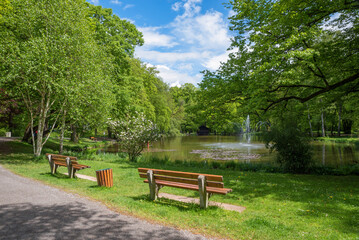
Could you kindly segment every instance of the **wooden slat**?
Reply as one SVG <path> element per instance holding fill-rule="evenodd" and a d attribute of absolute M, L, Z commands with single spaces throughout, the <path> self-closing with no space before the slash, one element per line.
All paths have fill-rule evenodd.
<path fill-rule="evenodd" d="M 55 162 L 64 162 L 66 165 L 66 159 L 63 159 L 55 157 L 51 159 Z M 77 161 L 73 161 L 72 159 L 71 163 L 74 164 L 78 164 L 78 162 Z"/>
<path fill-rule="evenodd" d="M 181 177 L 194 179 L 198 179 L 198 175 L 202 175 L 206 176 L 207 180 L 212 181 L 223 182 L 223 177 L 219 175 L 215 175 L 196 173 L 182 172 L 166 170 L 153 169 L 147 168 L 138 168 L 138 171 L 143 173 L 147 173 L 148 170 L 152 170 L 154 173 L 155 174 L 171 176 L 176 177 Z"/>
<path fill-rule="evenodd" d="M 198 185 L 187 184 L 183 183 L 177 183 L 165 181 L 159 180 L 158 181 L 157 179 L 156 184 L 160 185 L 173 187 L 185 189 L 198 191 Z M 218 188 L 208 187 L 206 188 L 208 193 L 212 193 L 224 195 L 225 195 L 233 190 L 232 189 L 222 188 Z M 148 180 L 144 180 L 145 183 L 148 183 Z"/>
<path fill-rule="evenodd" d="M 60 162 L 55 161 L 54 164 L 60 166 L 67 166 L 66 163 Z"/>
<path fill-rule="evenodd" d="M 90 166 L 78 164 L 72 164 L 72 167 L 78 170 L 88 168 L 90 168 Z"/>
<path fill-rule="evenodd" d="M 55 157 L 59 159 L 66 159 L 68 157 L 72 160 L 77 160 L 77 158 L 72 156 L 67 156 L 63 155 L 55 154 L 46 153 L 46 156 L 51 155 L 53 159 Z"/>
<path fill-rule="evenodd" d="M 196 179 L 181 178 L 168 176 L 158 175 L 154 174 L 155 179 L 168 181 L 175 182 L 184 183 L 189 184 L 198 185 L 198 180 Z M 224 186 L 224 184 L 220 182 L 208 181 L 207 182 L 207 186 L 212 187 L 223 188 Z M 140 177 L 143 178 L 147 178 L 147 174 L 143 173 L 139 173 Z"/>

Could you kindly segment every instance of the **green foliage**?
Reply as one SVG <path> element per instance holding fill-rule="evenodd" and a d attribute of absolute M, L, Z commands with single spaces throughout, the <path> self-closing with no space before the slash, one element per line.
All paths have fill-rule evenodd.
<path fill-rule="evenodd" d="M 309 131 L 309 121 L 305 118 L 309 113 L 312 126 L 316 131 L 321 125 L 321 115 L 323 111 L 325 128 L 336 130 L 338 125 L 345 125 L 348 133 L 353 129 L 357 129 L 358 123 L 358 111 L 355 103 L 359 101 L 358 87 L 359 75 L 358 67 L 359 63 L 358 53 L 359 39 L 359 6 L 357 1 L 347 1 L 343 0 L 333 1 L 318 0 L 314 1 L 281 1 L 251 0 L 245 1 L 233 0 L 227 5 L 233 10 L 234 14 L 230 19 L 234 38 L 231 46 L 232 52 L 228 61 L 222 64 L 220 68 L 214 72 L 205 71 L 203 80 L 200 84 L 202 99 L 209 113 L 207 119 L 208 124 L 212 120 L 214 125 L 224 126 L 230 122 L 237 122 L 236 117 L 249 115 L 259 121 L 268 121 L 288 110 L 287 106 L 292 105 L 289 110 L 303 115 L 301 121 L 308 126 L 305 130 Z M 341 120 L 338 124 L 339 107 L 343 103 Z M 232 105 L 237 102 L 237 106 Z M 235 107 L 237 112 L 233 111 Z"/>
<path fill-rule="evenodd" d="M 108 121 L 109 126 L 110 126 L 114 133 L 116 138 L 117 138 L 120 149 L 128 154 L 130 161 L 134 162 L 139 155 L 141 155 L 142 151 L 149 142 L 156 141 L 159 137 L 158 130 L 155 124 L 151 121 L 145 118 L 145 116 L 141 113 L 137 113 L 134 115 L 128 115 L 125 120 L 115 121 Z"/>
<path fill-rule="evenodd" d="M 22 99 L 26 106 L 30 119 L 31 130 L 36 126 L 38 130 L 37 139 L 33 139 L 35 155 L 39 155 L 47 139 L 42 138 L 46 125 L 55 126 L 60 115 L 66 110 L 75 119 L 101 109 L 106 109 L 103 104 L 94 104 L 108 102 L 101 98 L 91 102 L 92 97 L 87 95 L 89 90 L 95 96 L 108 96 L 108 90 L 109 86 L 105 71 L 108 67 L 108 60 L 94 40 L 94 33 L 89 24 L 88 11 L 84 0 L 68 1 L 38 1 L 32 0 L 20 1 L 16 0 L 12 2 L 13 10 L 3 15 L 4 21 L 0 26 L 1 41 L 0 39 L 1 84 L 14 96 Z"/>
<path fill-rule="evenodd" d="M 0 128 L 0 137 L 5 137 L 6 136 L 6 132 L 7 132 L 9 131 L 5 128 Z"/>
<path fill-rule="evenodd" d="M 272 126 L 270 131 L 266 132 L 264 135 L 264 140 L 266 143 L 266 147 L 273 151 L 275 150 L 277 153 L 277 161 L 284 169 L 286 171 L 294 173 L 303 173 L 307 172 L 311 166 L 312 160 L 312 155 L 311 148 L 308 137 L 300 130 L 295 120 L 293 119 L 287 119 L 279 125 Z"/>
<path fill-rule="evenodd" d="M 174 87 L 170 88 L 170 93 L 174 101 L 172 109 L 173 109 L 172 117 L 171 121 L 173 126 L 179 128 L 182 133 L 195 133 L 198 129 L 205 121 L 203 114 L 202 108 L 199 104 L 198 94 L 198 90 L 193 84 L 187 83 L 179 87 Z"/>

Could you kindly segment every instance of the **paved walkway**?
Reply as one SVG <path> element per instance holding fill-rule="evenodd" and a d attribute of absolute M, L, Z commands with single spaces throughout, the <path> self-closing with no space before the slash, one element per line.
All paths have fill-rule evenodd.
<path fill-rule="evenodd" d="M 110 210 L 103 205 L 77 196 L 23 177 L 18 176 L 8 171 L 0 165 L 0 239 L 108 239 L 157 239 L 174 239 L 178 240 L 185 239 L 206 239 L 198 235 L 194 235 L 188 232 L 153 224 L 131 217 L 119 214 Z"/>

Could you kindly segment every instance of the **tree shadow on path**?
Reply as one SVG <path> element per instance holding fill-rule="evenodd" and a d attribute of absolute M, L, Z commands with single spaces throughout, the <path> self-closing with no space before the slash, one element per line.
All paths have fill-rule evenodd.
<path fill-rule="evenodd" d="M 69 204 L 40 205 L 23 203 L 17 204 L 0 205 L 0 235 L 6 239 L 190 239 L 184 233 L 165 227 L 150 224 L 146 222 L 141 222 L 134 218 L 120 215 L 106 211 L 88 209 L 82 204 L 78 202 Z M 201 239 L 199 235 L 194 238 Z"/>

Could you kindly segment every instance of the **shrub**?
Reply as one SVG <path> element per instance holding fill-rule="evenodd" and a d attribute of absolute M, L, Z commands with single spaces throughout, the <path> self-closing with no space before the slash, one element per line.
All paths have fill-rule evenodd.
<path fill-rule="evenodd" d="M 108 123 L 115 135 L 118 141 L 119 146 L 123 151 L 127 152 L 129 157 L 130 161 L 134 162 L 148 143 L 157 140 L 159 136 L 157 127 L 151 120 L 146 119 L 144 115 L 140 113 L 136 113 L 136 115 L 128 115 L 126 119 L 121 121 L 109 121 Z"/>
<path fill-rule="evenodd" d="M 7 130 L 4 128 L 0 128 L 0 137 L 5 137 L 6 135 Z"/>
<path fill-rule="evenodd" d="M 295 173 L 303 173 L 308 172 L 312 162 L 312 150 L 309 141 L 308 137 L 302 132 L 300 130 L 295 120 L 289 121 L 288 120 L 283 122 L 279 125 L 272 126 L 271 130 L 264 134 L 264 138 L 266 145 L 272 152 L 273 150 L 277 151 L 277 160 L 279 164 L 283 167 L 285 171 Z"/>

